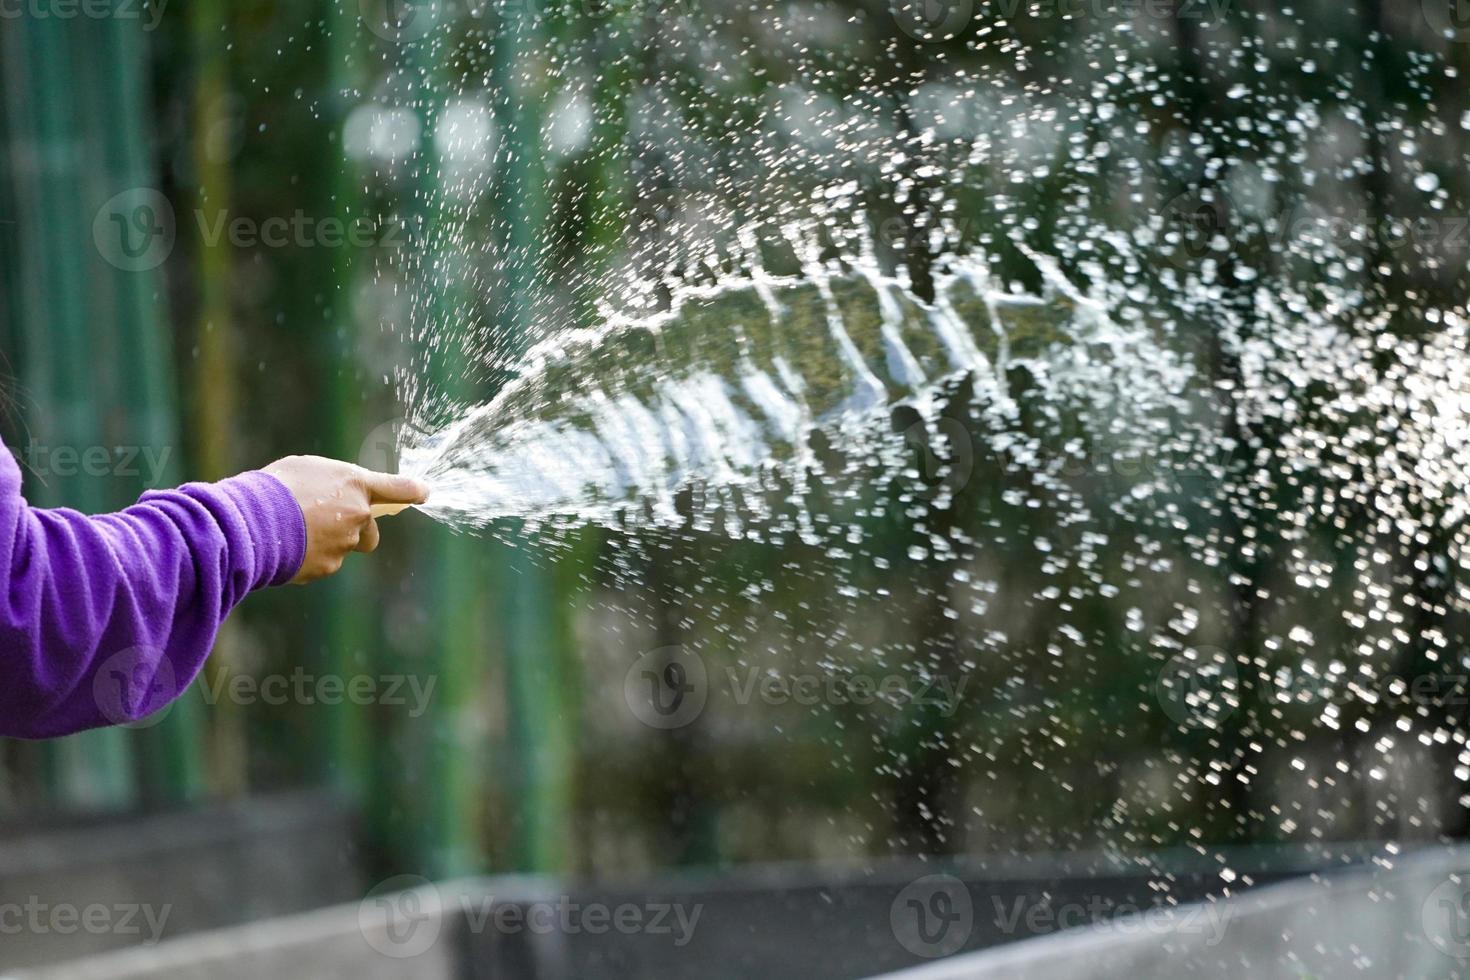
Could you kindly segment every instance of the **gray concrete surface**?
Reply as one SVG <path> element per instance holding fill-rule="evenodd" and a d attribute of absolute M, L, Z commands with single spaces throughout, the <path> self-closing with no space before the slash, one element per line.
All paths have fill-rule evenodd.
<path fill-rule="evenodd" d="M 551 878 L 509 876 L 436 883 L 391 878 L 359 901 L 13 972 L 14 980 L 243 980 L 276 976 L 368 980 L 537 980 L 676 977 L 841 980 L 884 974 L 905 980 L 1155 977 L 1457 977 L 1470 961 L 1470 876 L 1463 889 L 1456 873 L 1470 867 L 1470 851 L 1440 848 L 1403 857 L 1350 847 L 1325 852 L 1285 848 L 1234 852 L 1224 864 L 1212 856 L 1176 853 L 1129 860 L 1107 855 L 982 859 L 944 863 L 898 861 L 849 868 L 778 866 L 663 877 L 642 882 L 577 884 Z"/>
<path fill-rule="evenodd" d="M 0 833 L 0 970 L 81 957 L 264 918 L 276 917 L 339 903 L 362 894 L 355 829 L 350 810 L 332 797 L 313 792 L 260 798 L 201 809 Z"/>
<path fill-rule="evenodd" d="M 1470 849 L 1453 849 L 1414 854 L 1391 864 L 1270 885 L 1224 901 L 1183 907 L 1171 913 L 1113 920 L 883 975 L 888 980 L 1109 980 L 1120 977 L 1201 980 L 1337 978 L 1453 978 L 1470 976 Z"/>

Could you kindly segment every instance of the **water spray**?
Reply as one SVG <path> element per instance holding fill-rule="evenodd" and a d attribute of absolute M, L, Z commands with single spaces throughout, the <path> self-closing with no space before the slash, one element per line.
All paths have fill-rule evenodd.
<path fill-rule="evenodd" d="M 677 524 L 676 498 L 684 488 L 699 486 L 706 505 L 755 506 L 747 491 L 770 487 L 774 476 L 798 489 L 816 462 L 811 440 L 817 431 L 855 458 L 879 459 L 895 475 L 913 460 L 903 441 L 891 439 L 893 409 L 905 405 L 932 433 L 921 442 L 946 457 L 953 448 L 937 425 L 945 394 L 968 375 L 980 401 L 1003 415 L 1008 408 L 1006 369 L 1028 363 L 1042 388 L 1091 393 L 1101 404 L 1083 415 L 1113 422 L 1135 410 L 1146 412 L 1173 364 L 1143 333 L 1111 322 L 1103 310 L 1041 256 L 1033 256 L 1045 288 L 1039 295 L 1022 294 L 995 280 L 980 259 L 956 259 L 937 279 L 933 301 L 920 300 L 903 282 L 859 261 L 845 268 L 815 267 L 804 277 L 734 276 L 714 286 L 682 287 L 668 312 L 640 319 L 611 318 L 600 327 L 565 334 L 529 352 L 524 371 L 487 404 L 468 407 L 454 422 L 399 449 L 404 469 L 435 487 L 424 513 L 458 527 L 486 527 L 501 518 L 616 524 L 619 520 Z M 1143 432 L 1147 426 L 1132 423 L 1121 430 Z M 383 507 L 385 517 L 406 507 Z"/>

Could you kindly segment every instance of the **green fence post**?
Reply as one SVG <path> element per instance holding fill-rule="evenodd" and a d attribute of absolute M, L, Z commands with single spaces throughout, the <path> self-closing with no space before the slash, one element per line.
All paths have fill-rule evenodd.
<path fill-rule="evenodd" d="M 99 256 L 91 241 L 92 215 L 85 212 L 84 168 L 88 165 L 79 127 L 78 67 L 86 58 L 87 22 L 25 16 L 11 20 L 2 32 L 4 84 L 0 88 L 12 146 L 13 195 L 17 209 L 12 230 L 14 280 L 20 287 L 17 308 L 20 377 L 31 397 L 27 423 L 38 446 L 81 449 L 101 443 L 100 412 L 94 400 L 93 367 L 97 362 L 90 334 L 92 284 L 86 272 L 97 269 Z M 101 730 L 47 743 L 41 750 L 53 803 L 64 808 L 118 808 L 135 801 L 128 741 L 120 730 Z M 83 479 L 66 488 L 66 503 L 84 509 L 101 509 L 106 502 L 99 481 Z M 54 475 L 40 474 L 29 482 L 29 499 L 36 504 L 60 504 L 63 490 Z"/>
<path fill-rule="evenodd" d="M 423 719 L 425 790 L 405 808 L 413 812 L 414 857 L 421 867 L 436 877 L 449 877 L 482 871 L 485 858 L 484 829 L 480 813 L 485 788 L 486 748 L 477 728 L 463 716 L 478 705 L 477 692 L 486 680 L 482 621 L 478 613 L 487 593 L 480 580 L 482 551 L 475 542 L 433 527 L 431 542 L 425 551 L 429 566 L 425 571 L 435 608 L 431 632 L 422 639 L 437 672 L 433 706 Z M 423 110 L 416 226 L 424 232 L 419 270 L 430 278 L 441 275 L 443 266 L 437 238 L 444 199 L 436 180 L 434 133 L 441 108 L 431 80 L 442 78 L 445 66 L 434 61 L 440 45 L 431 37 L 411 43 L 410 61 L 417 77 L 426 82 L 418 97 Z M 463 287 L 452 281 L 417 282 L 426 308 L 421 313 L 431 325 L 443 325 L 458 306 Z M 467 395 L 460 364 L 438 357 L 438 376 L 432 380 L 444 390 Z"/>
<path fill-rule="evenodd" d="M 332 290 L 319 352 L 328 394 L 324 418 L 327 454 L 353 461 L 363 438 L 360 395 L 353 383 L 357 333 L 351 302 L 354 275 L 347 243 L 332 250 L 327 274 Z M 344 150 L 343 132 L 351 105 L 345 92 L 355 89 L 360 75 L 349 38 L 357 23 L 357 7 L 334 0 L 324 0 L 321 13 L 329 92 L 324 118 L 329 136 L 324 151 L 330 163 L 326 186 L 331 214 L 347 228 L 354 219 L 360 194 Z M 373 629 L 363 611 L 372 607 L 368 570 L 350 561 L 336 577 L 322 584 L 324 661 L 329 674 L 346 679 L 376 664 L 371 647 Z M 360 805 L 376 808 L 382 794 L 371 792 L 371 745 L 365 707 L 347 703 L 323 708 L 321 750 L 317 759 L 321 777 Z M 370 826 L 380 827 L 382 823 L 369 813 Z"/>
<path fill-rule="evenodd" d="M 507 550 L 506 563 L 512 574 L 505 576 L 501 602 L 510 712 L 510 753 L 514 776 L 510 797 L 517 807 L 513 855 L 518 870 L 547 872 L 565 870 L 571 857 L 567 845 L 572 807 L 574 739 L 569 726 L 572 710 L 562 651 L 566 641 L 558 620 L 564 615 L 549 572 L 528 549 L 530 541 L 513 546 L 497 544 L 493 547 Z M 504 271 L 506 333 L 524 348 L 530 331 L 535 277 L 542 264 L 542 242 L 549 229 L 541 139 L 541 115 L 534 100 L 526 97 L 516 76 L 523 49 L 535 50 L 535 25 L 520 4 L 502 7 L 491 69 L 498 132 L 506 145 L 497 224 L 507 229 L 506 254 L 511 258 Z"/>
<path fill-rule="evenodd" d="M 110 269 L 91 252 L 96 288 L 91 298 L 106 308 L 92 318 L 99 334 L 97 349 L 111 351 L 96 382 L 114 408 L 102 422 L 109 445 L 137 445 L 155 450 L 162 472 L 119 473 L 110 483 L 117 491 L 104 503 L 108 509 L 130 505 L 152 479 L 159 485 L 174 485 L 179 480 L 176 384 L 167 332 L 169 325 L 161 275 L 157 269 L 134 271 Z M 89 94 L 85 133 L 99 145 L 87 174 L 95 186 L 90 199 L 98 206 L 122 189 L 154 185 L 148 152 L 150 138 L 146 46 L 140 21 L 117 17 L 83 22 L 101 35 L 82 66 L 82 89 Z M 199 796 L 203 789 L 202 708 L 195 697 L 184 697 L 157 726 L 136 733 L 139 774 L 146 799 L 156 803 L 178 804 Z"/>

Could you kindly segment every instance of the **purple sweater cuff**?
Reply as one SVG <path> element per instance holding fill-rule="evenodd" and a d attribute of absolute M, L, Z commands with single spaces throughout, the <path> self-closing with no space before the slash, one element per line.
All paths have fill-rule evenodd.
<path fill-rule="evenodd" d="M 251 471 L 219 482 L 212 485 L 238 508 L 249 531 L 254 553 L 254 575 L 252 589 L 288 584 L 300 569 L 306 553 L 306 527 L 303 512 L 289 489 L 277 478 L 262 471 Z"/>

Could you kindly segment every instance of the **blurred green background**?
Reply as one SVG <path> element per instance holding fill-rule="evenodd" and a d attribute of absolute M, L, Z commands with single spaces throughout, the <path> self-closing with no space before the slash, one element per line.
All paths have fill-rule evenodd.
<path fill-rule="evenodd" d="M 675 234 L 728 240 L 749 199 L 796 200 L 835 175 L 860 171 L 875 219 L 901 231 L 878 242 L 882 260 L 927 275 L 928 178 L 819 140 L 804 166 L 762 176 L 752 103 L 787 104 L 788 143 L 830 134 L 827 107 L 859 107 L 900 134 L 939 104 L 962 133 L 1005 132 L 1011 103 L 1044 82 L 1080 94 L 1136 59 L 1171 81 L 1167 106 L 1138 88 L 1134 114 L 1173 121 L 1145 134 L 1062 120 L 1015 151 L 1064 161 L 1073 137 L 1117 141 L 1086 214 L 1062 208 L 1061 171 L 1018 185 L 999 151 L 987 181 L 948 190 L 966 218 L 964 237 L 1025 279 L 1006 232 L 1025 220 L 1034 245 L 1075 240 L 1087 221 L 1136 222 L 1200 179 L 1167 163 L 1181 141 L 1234 124 L 1232 166 L 1277 155 L 1281 106 L 1336 99 L 1369 115 L 1354 153 L 1377 154 L 1378 169 L 1344 175 L 1327 192 L 1343 210 L 1401 214 L 1407 163 L 1375 117 L 1449 126 L 1434 159 L 1464 150 L 1465 87 L 1415 70 L 1425 49 L 1463 70 L 1467 46 L 1441 44 L 1417 11 L 1374 2 L 1298 4 L 1292 16 L 1238 2 L 1209 25 L 1164 16 L 1119 41 L 1108 19 L 1014 16 L 996 44 L 928 43 L 902 31 L 882 0 L 752 6 L 569 2 L 446 10 L 426 38 L 376 29 L 373 4 L 194 0 L 111 17 L 8 17 L 0 22 L 0 338 L 17 393 L 5 440 L 28 455 L 30 501 L 105 511 L 131 502 L 151 471 L 116 464 L 118 446 L 165 461 L 157 483 L 219 478 L 293 452 L 391 464 L 396 371 L 426 364 L 428 388 L 488 397 L 498 376 L 450 349 L 417 352 L 425 306 L 409 273 L 435 267 L 436 221 L 465 212 L 483 247 L 472 299 L 446 288 L 440 316 L 479 315 L 501 325 L 507 352 L 527 343 L 539 323 L 586 324 L 608 276 L 657 267 Z M 461 536 L 412 514 L 385 525 L 385 550 L 326 584 L 253 596 L 230 623 L 201 683 L 272 674 L 433 680 L 424 713 L 400 705 L 240 704 L 190 695 L 154 725 L 0 748 L 0 822 L 179 807 L 309 786 L 332 787 L 359 808 L 373 868 L 438 876 L 481 870 L 616 871 L 771 860 L 855 860 L 892 854 L 1210 847 L 1241 842 L 1459 838 L 1468 829 L 1455 770 L 1463 705 L 1350 701 L 1334 726 L 1314 706 L 1274 698 L 1269 680 L 1293 659 L 1283 620 L 1317 622 L 1320 647 L 1352 646 L 1357 560 L 1383 542 L 1273 523 L 1270 501 L 1257 501 L 1256 550 L 1231 547 L 1232 518 L 1212 510 L 1209 477 L 1173 485 L 1178 527 L 1137 527 L 1106 507 L 1128 478 L 1083 472 L 1075 488 L 1098 503 L 1095 527 L 1066 527 L 1032 483 L 977 439 L 976 468 L 948 519 L 977 545 L 966 558 L 910 558 L 926 534 L 891 516 L 868 521 L 869 551 L 886 561 L 859 574 L 863 605 L 833 596 L 821 548 L 729 541 L 711 533 L 587 530 L 558 537 Z M 841 669 L 966 683 L 959 707 L 717 703 L 685 729 L 649 728 L 624 703 L 624 675 L 641 654 L 673 645 L 697 651 L 714 673 L 736 666 L 783 677 Z M 1236 719 L 1223 728 L 1181 726 L 1160 710 L 1155 688 L 1164 656 L 1138 638 L 1189 613 L 1209 642 L 1249 667 Z M 1392 557 L 1395 595 L 1413 596 L 1414 621 L 1383 626 L 1386 672 L 1458 676 L 1431 638 L 1465 639 L 1453 562 L 1448 538 Z M 1464 300 L 1463 255 L 1439 265 L 1365 240 L 1370 300 L 1397 337 L 1424 333 L 1423 309 Z M 460 201 L 435 119 L 453 103 L 480 106 L 504 152 L 472 201 Z M 295 215 L 370 229 L 359 244 L 233 242 L 216 222 L 243 219 L 254 229 Z M 159 263 L 102 245 L 139 213 L 138 188 L 157 190 L 173 217 L 173 245 Z M 1179 338 L 1212 381 L 1236 377 L 1240 367 L 1186 314 Z M 1110 537 L 1092 567 L 1049 563 L 1032 545 L 1045 537 L 1066 557 L 1085 529 Z M 1279 557 L 1301 546 L 1339 570 L 1329 588 L 1292 577 Z M 1239 242 L 1230 262 L 1281 272 L 1288 263 L 1265 236 Z M 1107 196 L 1130 166 L 1156 174 L 1157 200 Z M 108 450 L 100 476 L 54 456 L 55 447 Z M 1225 272 L 1220 304 L 1249 313 L 1253 287 Z M 1299 51 L 1325 37 L 1337 62 L 1303 72 Z M 1385 735 L 1402 746 L 1387 776 L 1370 775 Z M 844 500 L 834 520 L 863 521 L 862 501 Z M 1244 102 L 1228 95 L 1243 81 L 1269 94 Z M 1270 421 L 1237 439 L 1273 440 Z M 1222 558 L 1197 544 L 1223 533 Z M 1347 519 L 1373 526 L 1368 504 Z M 973 434 L 984 424 L 952 407 Z"/>

